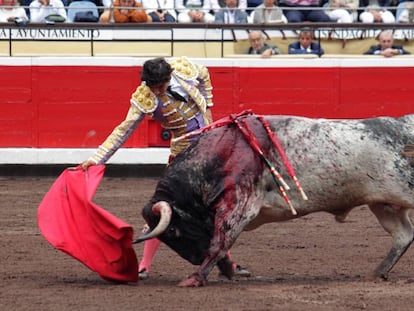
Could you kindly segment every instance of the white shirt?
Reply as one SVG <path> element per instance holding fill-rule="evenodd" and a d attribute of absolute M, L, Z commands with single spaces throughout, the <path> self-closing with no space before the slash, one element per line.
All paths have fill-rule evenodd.
<path fill-rule="evenodd" d="M 183 97 L 188 101 L 189 98 L 188 97 L 189 95 L 188 94 L 183 88 L 178 80 L 172 75 L 171 78 L 170 82 L 170 86 L 171 90 L 175 91 L 176 92 Z"/>
<path fill-rule="evenodd" d="M 235 11 L 233 10 L 227 10 L 224 14 L 224 23 L 227 24 L 234 24 L 235 22 Z"/>
<path fill-rule="evenodd" d="M 312 50 L 311 51 L 311 46 L 310 45 L 306 48 L 301 45 L 300 46 L 301 50 L 306 50 L 307 52 L 311 52 Z"/>
<path fill-rule="evenodd" d="M 30 4 L 29 8 L 30 12 L 30 21 L 36 23 L 41 23 L 46 22 L 45 18 L 49 15 L 54 14 L 58 14 L 67 19 L 67 14 L 62 1 L 60 0 L 50 0 L 49 5 L 50 6 L 45 6 L 42 4 L 37 0 L 33 0 Z"/>
<path fill-rule="evenodd" d="M 24 19 L 28 21 L 28 17 L 27 16 L 24 8 L 22 7 L 17 7 L 10 9 L 0 8 L 0 22 L 4 23 L 8 22 L 8 18 L 11 17 L 18 17 Z"/>
<path fill-rule="evenodd" d="M 162 10 L 167 10 L 169 14 L 176 18 L 176 14 L 174 8 L 174 0 L 142 0 L 142 4 L 147 13 L 148 14 L 155 11 L 159 8 L 164 9 Z"/>

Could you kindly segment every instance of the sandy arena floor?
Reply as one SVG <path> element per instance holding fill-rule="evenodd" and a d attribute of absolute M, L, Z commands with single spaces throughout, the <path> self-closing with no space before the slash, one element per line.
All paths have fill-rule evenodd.
<path fill-rule="evenodd" d="M 107 282 L 73 258 L 51 247 L 39 232 L 36 219 L 37 207 L 55 178 L 4 178 L 0 178 L 0 276 L 0 310 L 123 310 L 304 310 L 311 311 L 336 310 L 414 310 L 414 247 L 410 248 L 393 270 L 388 281 L 370 280 L 369 276 L 390 247 L 390 238 L 367 208 L 358 207 L 349 216 L 346 224 L 337 224 L 330 214 L 314 214 L 291 222 L 265 225 L 255 231 L 242 234 L 232 250 L 233 259 L 252 271 L 252 277 L 230 281 L 218 277 L 218 270 L 214 269 L 210 275 L 208 286 L 200 288 L 180 288 L 176 286 L 180 280 L 196 269 L 162 244 L 154 260 L 150 278 L 137 284 L 118 285 Z M 152 194 L 157 179 L 149 178 L 115 178 L 104 177 L 94 201 L 130 224 L 139 232 L 143 223 L 139 211 Z M 135 246 L 137 257 L 141 256 L 142 244 Z"/>

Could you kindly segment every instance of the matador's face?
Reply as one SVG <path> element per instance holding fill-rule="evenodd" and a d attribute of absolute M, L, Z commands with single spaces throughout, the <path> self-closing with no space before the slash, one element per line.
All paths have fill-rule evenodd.
<path fill-rule="evenodd" d="M 155 85 L 149 86 L 148 86 L 155 96 L 157 96 L 157 97 L 165 94 L 169 85 L 171 85 L 170 84 L 169 80 L 168 82 L 163 82 Z"/>

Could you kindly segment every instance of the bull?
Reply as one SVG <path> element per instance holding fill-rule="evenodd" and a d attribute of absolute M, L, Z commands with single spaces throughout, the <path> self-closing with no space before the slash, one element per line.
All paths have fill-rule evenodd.
<path fill-rule="evenodd" d="M 355 206 L 367 205 L 382 226 L 392 236 L 392 245 L 389 252 L 374 271 L 374 277 L 386 279 L 390 271 L 413 241 L 414 233 L 409 213 L 414 206 L 414 171 L 413 166 L 414 114 L 396 118 L 386 117 L 352 120 L 338 120 L 316 119 L 292 116 L 259 116 L 248 114 L 224 125 L 205 132 L 184 152 L 176 157 L 166 170 L 156 187 L 154 194 L 141 213 L 152 230 L 135 241 L 139 242 L 157 237 L 185 259 L 199 267 L 195 272 L 180 282 L 178 286 L 193 287 L 205 285 L 209 273 L 216 265 L 228 278 L 232 277 L 231 263 L 226 254 L 243 230 L 248 231 L 267 223 L 285 221 L 316 212 L 327 212 L 333 214 L 338 222 L 344 222 L 347 215 Z M 276 147 L 269 134 L 278 138 L 280 150 Z M 240 126 L 241 120 L 248 131 L 249 136 Z M 253 148 L 249 135 L 260 149 Z M 296 175 L 292 177 L 286 159 Z M 281 180 L 287 185 L 285 193 L 281 186 Z M 280 179 L 275 179 L 275 172 L 279 173 Z M 269 127 L 267 132 L 264 123 Z"/>

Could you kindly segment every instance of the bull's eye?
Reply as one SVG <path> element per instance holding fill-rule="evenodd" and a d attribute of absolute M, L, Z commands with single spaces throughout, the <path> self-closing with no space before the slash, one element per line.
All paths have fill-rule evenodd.
<path fill-rule="evenodd" d="M 174 227 L 169 227 L 166 233 L 166 235 L 170 238 L 178 238 L 179 236 L 179 232 L 178 228 Z"/>

